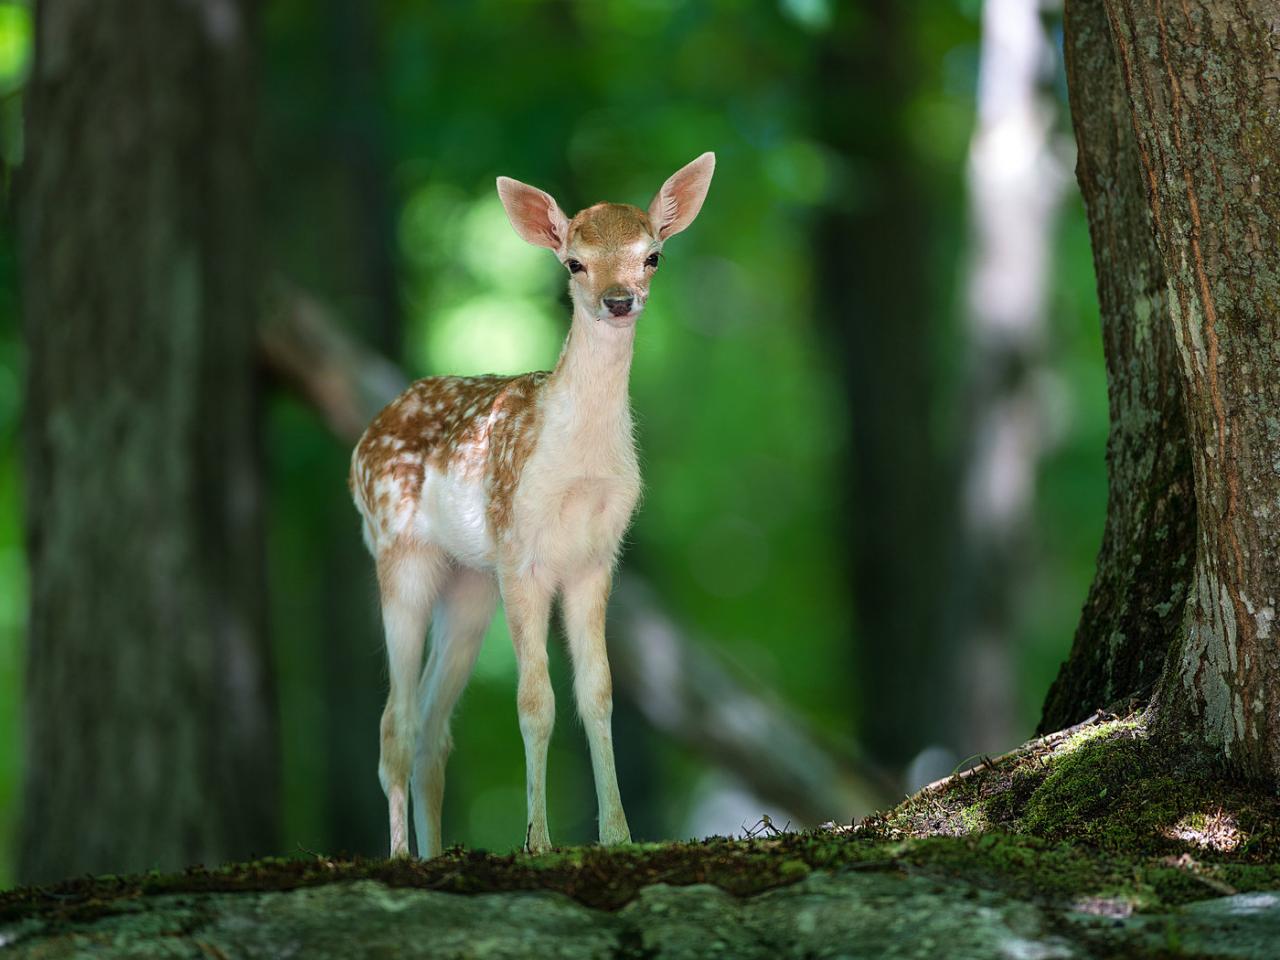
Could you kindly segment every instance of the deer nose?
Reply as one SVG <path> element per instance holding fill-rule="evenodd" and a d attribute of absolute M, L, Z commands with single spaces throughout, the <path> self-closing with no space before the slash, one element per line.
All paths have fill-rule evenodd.
<path fill-rule="evenodd" d="M 603 296 L 602 301 L 606 308 L 615 316 L 623 316 L 630 312 L 634 303 L 634 296 L 628 292 L 616 292 L 610 291 Z"/>

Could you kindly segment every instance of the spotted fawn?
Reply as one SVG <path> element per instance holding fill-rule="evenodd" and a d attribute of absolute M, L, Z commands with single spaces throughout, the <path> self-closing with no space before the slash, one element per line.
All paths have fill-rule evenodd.
<path fill-rule="evenodd" d="M 483 636 L 501 597 L 515 651 L 518 672 L 517 705 L 526 763 L 527 849 L 536 852 L 550 847 L 545 798 L 547 752 L 554 721 L 554 697 L 547 670 L 547 628 L 554 598 L 559 597 L 574 670 L 574 690 L 592 755 L 601 844 L 629 843 L 630 835 L 617 784 L 611 731 L 612 689 L 605 639 L 606 608 L 619 549 L 642 489 L 627 387 L 636 327 L 666 240 L 690 225 L 703 204 L 714 170 L 714 155 L 707 152 L 670 176 L 647 208 L 601 202 L 567 218 L 551 195 L 508 177 L 497 178 L 497 189 L 511 223 L 523 240 L 552 250 L 566 269 L 574 314 L 555 370 L 514 376 L 434 377 L 417 381 L 376 416 L 353 452 L 349 483 L 363 522 L 364 540 L 376 562 L 391 686 L 381 722 L 380 782 L 388 800 L 391 856 L 407 855 L 410 791 L 419 856 L 434 857 L 442 851 L 441 812 L 451 713 L 472 671 Z M 430 622 L 431 644 L 423 665 L 424 642 Z"/>

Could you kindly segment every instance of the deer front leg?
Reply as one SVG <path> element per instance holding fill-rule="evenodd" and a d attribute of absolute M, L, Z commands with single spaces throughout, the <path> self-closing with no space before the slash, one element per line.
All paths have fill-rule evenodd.
<path fill-rule="evenodd" d="M 548 747 L 554 723 L 554 697 L 547 666 L 547 633 L 552 593 L 551 589 L 528 575 L 503 576 L 501 588 L 517 662 L 518 676 L 517 702 L 520 727 L 525 748 L 528 815 L 525 846 L 529 852 L 538 853 L 550 848 L 546 809 L 546 771 Z"/>
<path fill-rule="evenodd" d="M 600 843 L 607 845 L 629 843 L 631 839 L 618 788 L 611 732 L 612 688 L 605 638 L 606 610 L 611 587 L 611 570 L 607 566 L 590 571 L 575 580 L 566 582 L 563 592 L 565 626 L 574 666 L 576 700 L 588 739 L 597 793 Z"/>

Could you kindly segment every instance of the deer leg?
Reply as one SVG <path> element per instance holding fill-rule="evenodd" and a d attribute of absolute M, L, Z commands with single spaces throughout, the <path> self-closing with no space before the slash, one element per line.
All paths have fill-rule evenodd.
<path fill-rule="evenodd" d="M 382 716 L 379 779 L 387 799 L 390 831 L 390 853 L 392 857 L 408 855 L 408 784 L 416 731 L 414 697 L 422 665 L 422 653 L 431 606 L 447 563 L 439 549 L 404 543 L 400 541 L 378 555 L 378 574 L 389 671 L 389 696 Z"/>
<path fill-rule="evenodd" d="M 605 638 L 606 611 L 611 584 L 611 570 L 605 567 L 592 570 L 565 584 L 563 592 L 563 613 L 574 669 L 575 696 L 590 748 L 598 805 L 599 837 L 602 844 L 629 843 L 631 839 L 618 788 L 611 732 L 612 688 Z"/>
<path fill-rule="evenodd" d="M 528 815 L 525 847 L 531 852 L 542 852 L 550 847 L 546 810 L 546 768 L 548 747 L 554 723 L 554 697 L 547 666 L 547 635 L 552 589 L 529 576 L 503 576 L 502 594 L 516 656 L 518 673 L 517 706 L 526 759 L 526 790 Z"/>
<path fill-rule="evenodd" d="M 413 806 L 418 854 L 424 859 L 438 856 L 442 851 L 441 813 L 447 759 L 452 748 L 449 718 L 472 672 L 478 652 L 498 599 L 496 582 L 491 574 L 463 567 L 455 572 L 442 589 L 434 608 L 430 649 L 419 692 L 420 724 L 412 778 Z"/>

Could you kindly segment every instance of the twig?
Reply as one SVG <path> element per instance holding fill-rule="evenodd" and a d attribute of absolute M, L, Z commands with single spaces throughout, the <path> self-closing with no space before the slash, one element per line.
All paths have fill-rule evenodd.
<path fill-rule="evenodd" d="M 920 794 L 942 789 L 953 782 L 967 779 L 976 773 L 991 770 L 1009 760 L 1027 755 L 1047 746 L 1051 746 L 1066 739 L 1082 730 L 1115 717 L 1099 709 L 1087 719 L 1070 727 L 1031 740 L 993 759 L 985 755 L 970 759 L 977 759 L 981 761 L 969 768 L 932 782 L 921 789 Z"/>

